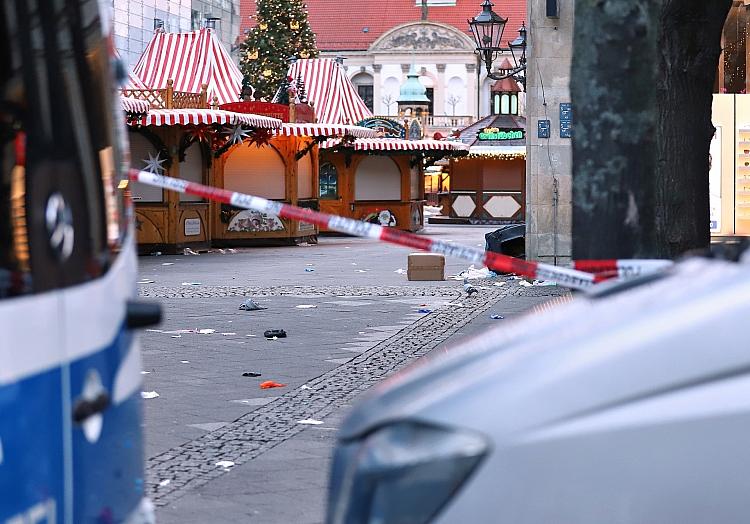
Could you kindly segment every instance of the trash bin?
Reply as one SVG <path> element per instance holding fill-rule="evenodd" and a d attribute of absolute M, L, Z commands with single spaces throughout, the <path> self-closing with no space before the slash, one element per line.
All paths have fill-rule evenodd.
<path fill-rule="evenodd" d="M 486 244 L 485 249 L 489 251 L 519 258 L 525 258 L 525 223 L 519 224 L 511 224 L 502 226 L 498 229 L 485 235 Z"/>

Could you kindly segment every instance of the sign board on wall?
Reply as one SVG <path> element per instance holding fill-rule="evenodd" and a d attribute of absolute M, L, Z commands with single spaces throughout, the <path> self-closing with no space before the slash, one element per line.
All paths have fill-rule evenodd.
<path fill-rule="evenodd" d="M 573 112 L 572 103 L 560 103 L 560 138 L 572 138 L 572 130 Z"/>
<path fill-rule="evenodd" d="M 480 141 L 485 140 L 522 140 L 524 137 L 524 131 L 520 129 L 510 129 L 488 128 L 483 128 L 478 134 L 478 138 Z"/>
<path fill-rule="evenodd" d="M 200 218 L 188 218 L 190 219 L 185 219 L 184 224 L 184 232 L 185 236 L 196 236 L 201 234 L 201 223 Z"/>
<path fill-rule="evenodd" d="M 722 210 L 721 193 L 722 187 L 721 183 L 722 173 L 722 128 L 716 125 L 716 130 L 710 145 L 709 160 L 709 184 L 710 206 L 710 231 L 718 234 L 721 230 L 721 220 Z"/>

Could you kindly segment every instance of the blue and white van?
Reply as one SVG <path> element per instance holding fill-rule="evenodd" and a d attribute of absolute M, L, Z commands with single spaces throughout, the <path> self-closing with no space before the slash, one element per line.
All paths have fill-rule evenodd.
<path fill-rule="evenodd" d="M 127 160 L 123 116 L 115 97 L 114 71 L 108 22 L 101 20 L 98 0 L 0 0 L 0 271 L 0 524 L 72 523 L 142 523 L 154 520 L 144 491 L 139 342 L 132 329 L 159 322 L 159 308 L 136 302 L 136 260 L 127 183 Z"/>

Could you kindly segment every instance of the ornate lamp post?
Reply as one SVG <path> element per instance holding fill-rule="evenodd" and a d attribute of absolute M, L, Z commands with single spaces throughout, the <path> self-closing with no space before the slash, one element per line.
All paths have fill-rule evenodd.
<path fill-rule="evenodd" d="M 489 0 L 483 0 L 482 11 L 468 22 L 476 44 L 477 51 L 486 67 L 488 77 L 495 80 L 499 80 L 512 77 L 525 87 L 526 54 L 527 40 L 527 30 L 523 22 L 519 30 L 519 36 L 512 41 L 508 43 L 508 48 L 502 47 L 502 39 L 505 27 L 508 19 L 499 15 L 492 10 L 493 3 Z M 503 72 L 499 74 L 492 71 L 492 64 L 502 52 L 510 52 L 513 58 L 515 66 L 512 70 Z"/>

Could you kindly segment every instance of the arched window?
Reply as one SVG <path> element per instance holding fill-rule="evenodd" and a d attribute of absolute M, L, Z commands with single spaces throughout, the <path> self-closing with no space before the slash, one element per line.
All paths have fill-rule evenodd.
<path fill-rule="evenodd" d="M 327 162 L 320 165 L 319 176 L 319 193 L 320 199 L 329 200 L 333 200 L 338 199 L 338 173 L 336 168 L 331 162 Z"/>
<path fill-rule="evenodd" d="M 510 114 L 510 95 L 506 94 L 502 94 L 501 96 L 500 105 L 501 107 L 500 114 Z"/>

